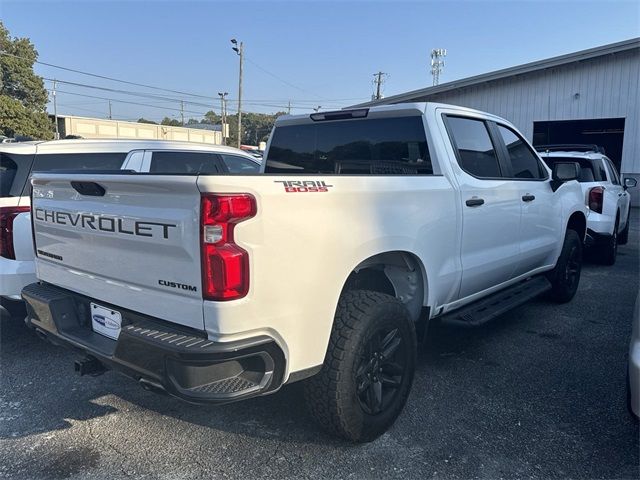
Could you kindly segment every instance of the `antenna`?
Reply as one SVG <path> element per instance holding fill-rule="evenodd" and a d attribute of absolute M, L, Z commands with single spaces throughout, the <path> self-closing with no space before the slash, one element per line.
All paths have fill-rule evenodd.
<path fill-rule="evenodd" d="M 445 63 L 443 59 L 447 54 L 446 49 L 439 48 L 431 50 L 431 72 L 433 79 L 433 86 L 439 85 L 439 77 L 443 70 Z"/>

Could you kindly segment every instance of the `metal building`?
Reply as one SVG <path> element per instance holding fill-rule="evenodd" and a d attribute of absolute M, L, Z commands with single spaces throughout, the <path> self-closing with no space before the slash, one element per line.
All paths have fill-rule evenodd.
<path fill-rule="evenodd" d="M 359 106 L 425 101 L 447 103 L 474 108 L 496 114 L 511 121 L 535 145 L 555 143 L 586 143 L 601 145 L 624 175 L 640 178 L 640 37 L 624 41 L 471 77 L 388 97 Z M 640 191 L 632 191 L 633 205 L 640 205 Z"/>

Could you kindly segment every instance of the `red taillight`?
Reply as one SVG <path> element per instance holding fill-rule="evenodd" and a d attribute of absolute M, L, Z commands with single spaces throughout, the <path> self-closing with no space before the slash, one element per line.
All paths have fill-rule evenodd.
<path fill-rule="evenodd" d="M 597 213 L 602 213 L 603 203 L 603 195 L 604 191 L 603 187 L 598 186 L 590 189 L 589 193 L 588 202 L 589 209 Z"/>
<path fill-rule="evenodd" d="M 18 214 L 30 211 L 30 207 L 0 207 L 0 256 L 9 259 L 15 259 L 15 253 L 13 239 L 13 224 L 15 219 Z"/>
<path fill-rule="evenodd" d="M 203 194 L 201 198 L 201 231 L 202 281 L 203 295 L 204 299 L 221 301 L 242 298 L 247 294 L 249 287 L 249 259 L 246 251 L 234 243 L 234 229 L 235 225 L 254 216 L 256 212 L 256 202 L 254 196 L 247 194 Z"/>

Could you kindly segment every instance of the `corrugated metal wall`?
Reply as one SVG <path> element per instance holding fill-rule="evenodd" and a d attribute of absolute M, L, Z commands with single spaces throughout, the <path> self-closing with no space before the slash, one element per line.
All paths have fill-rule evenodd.
<path fill-rule="evenodd" d="M 535 121 L 611 118 L 625 118 L 622 163 L 622 172 L 640 175 L 640 49 L 628 51 L 500 80 L 416 99 L 414 101 L 432 101 L 459 105 L 490 112 L 510 120 L 532 141 L 533 125 Z"/>

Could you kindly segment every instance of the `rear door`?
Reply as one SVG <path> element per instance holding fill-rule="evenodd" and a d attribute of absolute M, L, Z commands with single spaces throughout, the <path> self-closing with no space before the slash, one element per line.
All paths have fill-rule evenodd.
<path fill-rule="evenodd" d="M 559 239 L 562 235 L 562 225 L 560 212 L 556 208 L 560 207 L 558 202 L 559 196 L 554 193 L 550 185 L 548 172 L 534 150 L 518 132 L 511 127 L 503 124 L 495 124 L 495 131 L 507 171 L 506 175 L 518 189 L 518 199 L 521 210 L 521 221 L 519 230 L 520 246 L 520 257 L 513 276 L 520 276 L 540 267 L 554 263 Z"/>
<path fill-rule="evenodd" d="M 518 188 L 511 182 L 505 179 L 503 169 L 498 158 L 497 150 L 489 133 L 488 122 L 480 118 L 471 118 L 454 115 L 445 115 L 445 122 L 456 156 L 458 169 L 456 169 L 463 212 L 462 243 L 461 247 L 462 277 L 459 298 L 464 298 L 507 281 L 512 278 L 519 254 L 520 199 Z"/>
<path fill-rule="evenodd" d="M 197 176 L 136 175 L 48 174 L 35 174 L 33 181 L 33 221 L 35 232 L 38 277 L 44 281 L 114 305 L 199 329 L 203 329 L 200 265 L 200 235 L 199 224 L 200 194 L 196 184 Z"/>

